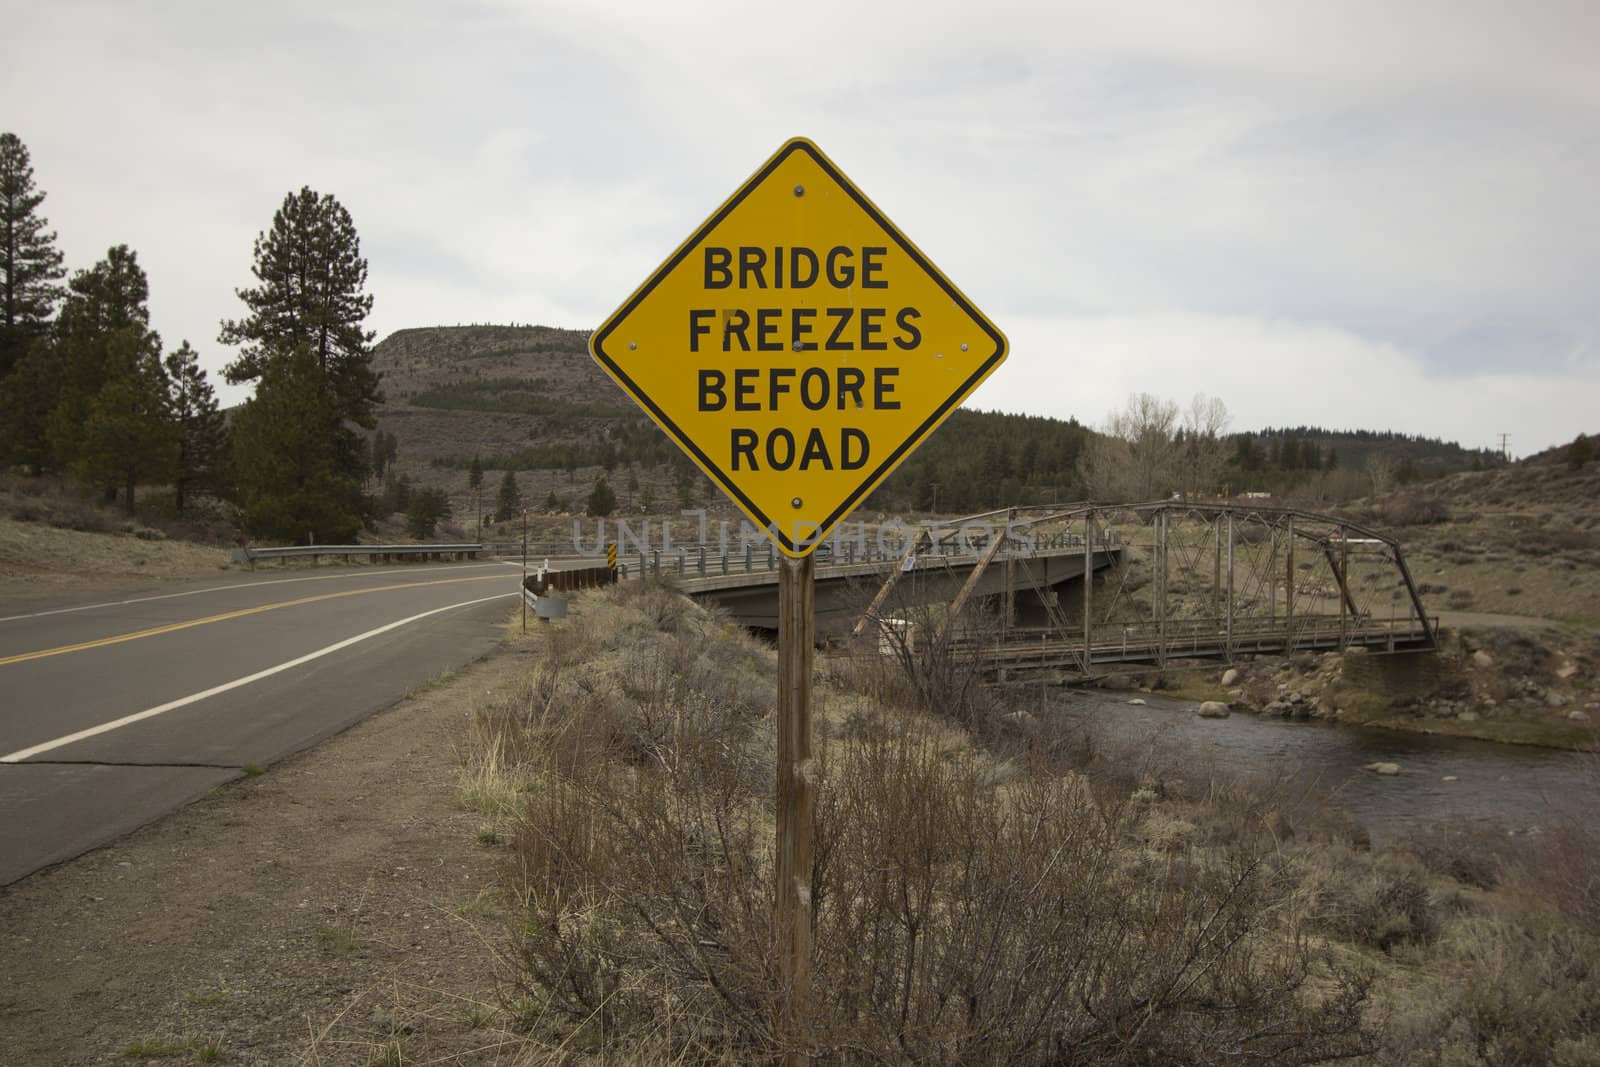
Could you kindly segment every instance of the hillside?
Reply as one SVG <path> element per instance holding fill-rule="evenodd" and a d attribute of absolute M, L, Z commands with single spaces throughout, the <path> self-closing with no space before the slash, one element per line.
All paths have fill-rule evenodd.
<path fill-rule="evenodd" d="M 473 512 L 467 472 L 476 454 L 486 471 L 480 504 L 490 511 L 504 471 L 515 471 L 522 500 L 534 512 L 578 511 L 597 477 L 606 472 L 624 511 L 657 513 L 695 505 L 730 511 L 721 494 L 598 368 L 587 353 L 587 332 L 535 326 L 473 326 L 406 329 L 387 337 L 374 349 L 374 366 L 382 375 L 386 402 L 378 411 L 378 429 L 398 439 L 397 469 L 417 485 L 441 488 L 450 494 L 459 526 Z M 1008 501 L 1066 500 L 1078 492 L 1077 458 L 1088 431 L 1073 420 L 959 410 L 869 501 L 874 510 L 974 512 Z"/>
<path fill-rule="evenodd" d="M 598 368 L 587 353 L 588 332 L 537 326 L 475 326 L 404 329 L 383 340 L 373 352 L 388 401 L 379 411 L 379 429 L 398 440 L 397 470 L 418 485 L 444 489 L 451 497 L 459 529 L 469 525 L 474 503 L 466 479 L 474 455 L 487 471 L 479 503 L 490 512 L 504 471 L 515 471 L 522 502 L 537 514 L 579 512 L 595 480 L 606 473 L 624 512 L 657 514 L 700 505 L 732 515 L 723 497 Z M 1300 426 L 1239 432 L 1227 438 L 1226 492 L 1263 491 L 1321 508 L 1393 488 L 1427 486 L 1426 494 L 1445 499 L 1464 491 L 1495 494 L 1500 481 L 1461 482 L 1475 472 L 1520 483 L 1521 472 L 1542 470 L 1534 461 L 1503 470 L 1497 454 L 1403 433 Z M 1073 420 L 959 409 L 868 501 L 873 511 L 971 513 L 1005 505 L 1073 500 L 1085 493 L 1077 462 L 1093 431 Z"/>
<path fill-rule="evenodd" d="M 1352 509 L 1357 516 L 1393 529 L 1405 544 L 1416 576 L 1431 606 L 1448 610 L 1523 615 L 1600 626 L 1600 463 L 1590 462 L 1576 469 L 1569 464 L 1563 447 L 1497 469 L 1448 475 L 1363 502 Z"/>
<path fill-rule="evenodd" d="M 473 326 L 406 329 L 386 337 L 374 350 L 374 368 L 381 373 L 386 402 L 378 411 L 378 429 L 399 441 L 395 469 L 417 485 L 444 489 L 451 497 L 458 527 L 466 529 L 474 508 L 467 472 L 475 455 L 487 471 L 479 503 L 490 512 L 504 471 L 515 471 L 522 502 L 535 511 L 579 510 L 595 479 L 609 468 L 623 506 L 631 510 L 678 498 L 677 486 L 693 484 L 675 449 L 595 365 L 587 352 L 587 332 L 536 326 Z M 705 498 L 702 491 L 691 489 L 692 502 Z M 615 468 L 632 465 L 626 474 Z"/>

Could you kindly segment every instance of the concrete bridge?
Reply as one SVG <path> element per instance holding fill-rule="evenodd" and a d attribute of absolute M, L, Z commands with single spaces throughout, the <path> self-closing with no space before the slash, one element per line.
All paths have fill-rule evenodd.
<path fill-rule="evenodd" d="M 1046 622 L 1050 604 L 1066 596 L 1068 586 L 1080 582 L 1087 566 L 1097 571 L 1116 565 L 1122 550 L 1114 546 L 1100 547 L 1087 556 L 1081 547 L 1020 548 L 1003 556 L 969 552 L 923 552 L 900 557 L 818 562 L 815 581 L 816 632 L 820 638 L 839 638 L 854 629 L 891 576 L 897 605 L 949 605 L 961 598 L 1011 598 L 1015 617 L 1024 621 Z M 692 571 L 678 581 L 685 592 L 696 599 L 723 607 L 744 627 L 776 631 L 778 604 L 776 562 L 761 554 L 745 565 L 745 558 L 736 554 L 726 574 L 718 573 L 721 563 L 703 578 Z"/>

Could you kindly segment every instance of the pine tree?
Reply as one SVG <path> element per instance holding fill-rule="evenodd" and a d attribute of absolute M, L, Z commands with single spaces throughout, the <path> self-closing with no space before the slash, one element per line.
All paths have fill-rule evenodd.
<path fill-rule="evenodd" d="M 418 541 L 433 537 L 438 521 L 451 517 L 452 510 L 447 494 L 440 488 L 424 488 L 414 494 L 407 515 L 408 532 Z"/>
<path fill-rule="evenodd" d="M 149 328 L 148 282 L 135 253 L 124 244 L 110 247 L 106 257 L 87 270 L 77 272 L 69 282 L 69 290 L 56 323 L 55 352 L 60 364 L 60 391 L 48 421 L 48 436 L 53 456 L 60 467 L 81 472 L 99 468 L 98 464 L 82 464 L 83 433 L 97 395 L 117 373 L 124 373 L 137 364 L 130 353 L 152 355 L 159 361 L 160 337 Z M 116 481 L 105 484 L 108 499 L 115 495 Z"/>
<path fill-rule="evenodd" d="M 1592 440 L 1581 432 L 1566 446 L 1565 455 L 1569 469 L 1576 471 L 1581 469 L 1593 458 L 1595 449 Z"/>
<path fill-rule="evenodd" d="M 103 368 L 104 382 L 89 403 L 86 419 L 79 430 L 75 458 L 68 471 L 78 480 L 90 486 L 122 486 L 124 507 L 131 516 L 135 510 L 136 485 L 165 479 L 172 475 L 178 445 L 169 405 L 168 382 L 158 349 L 150 344 L 150 335 L 125 327 L 110 334 Z"/>
<path fill-rule="evenodd" d="M 476 490 L 481 487 L 483 479 L 483 468 L 479 456 L 475 453 L 472 459 L 469 469 L 469 488 Z"/>
<path fill-rule="evenodd" d="M 507 470 L 504 475 L 498 491 L 494 522 L 507 522 L 521 512 L 521 502 L 520 491 L 513 471 Z"/>
<path fill-rule="evenodd" d="M 223 321 L 219 338 L 223 344 L 243 346 L 237 359 L 224 370 L 228 381 L 235 384 L 258 380 L 273 366 L 282 364 L 303 347 L 316 361 L 329 397 L 333 424 L 347 420 L 367 429 L 373 428 L 373 408 L 382 401 L 377 374 L 371 368 L 371 343 L 375 335 L 363 328 L 374 299 L 364 292 L 368 270 L 350 214 L 334 197 L 305 188 L 287 195 L 275 214 L 269 231 L 257 235 L 252 272 L 259 285 L 236 292 L 250 311 L 246 318 Z"/>
<path fill-rule="evenodd" d="M 36 476 L 52 466 L 53 457 L 48 438 L 49 418 L 58 401 L 61 388 L 61 370 L 55 347 L 48 338 L 38 338 L 8 376 L 0 380 L 0 465 L 16 464 L 25 466 Z"/>
<path fill-rule="evenodd" d="M 349 458 L 338 439 L 328 432 L 336 417 L 332 393 L 310 348 L 301 345 L 287 360 L 274 362 L 263 371 L 254 397 L 241 407 L 232 424 L 232 472 L 244 527 L 253 537 L 304 544 L 310 537 L 323 544 L 352 540 L 361 527 L 361 480 L 348 472 Z"/>
<path fill-rule="evenodd" d="M 28 352 L 33 342 L 44 333 L 48 321 L 64 290 L 57 284 L 65 275 L 62 253 L 55 247 L 56 233 L 47 229 L 47 220 L 37 212 L 46 194 L 35 189 L 29 151 L 14 133 L 0 133 L 0 380 L 7 376 Z"/>
<path fill-rule="evenodd" d="M 186 339 L 178 350 L 167 355 L 164 364 L 168 381 L 169 405 L 177 446 L 173 477 L 176 511 L 182 515 L 188 495 L 198 488 L 220 494 L 223 488 L 221 476 L 226 449 L 226 422 L 218 407 L 214 391 L 198 361 L 198 356 Z"/>
<path fill-rule="evenodd" d="M 615 493 L 611 489 L 605 476 L 601 475 L 597 480 L 586 502 L 586 511 L 589 516 L 598 517 L 607 517 L 615 510 L 617 503 Z"/>

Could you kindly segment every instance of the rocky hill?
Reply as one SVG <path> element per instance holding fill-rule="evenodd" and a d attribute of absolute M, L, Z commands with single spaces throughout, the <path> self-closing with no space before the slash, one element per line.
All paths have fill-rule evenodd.
<path fill-rule="evenodd" d="M 1359 504 L 1351 509 L 1355 516 L 1392 529 L 1405 542 L 1414 573 L 1430 603 L 1443 610 L 1530 616 L 1591 626 L 1600 625 L 1600 462 L 1569 464 L 1566 449 L 1560 448 L 1493 470 L 1460 473 L 1425 482 Z"/>
<path fill-rule="evenodd" d="M 631 510 L 678 499 L 681 484 L 696 503 L 705 496 L 698 476 L 620 390 L 597 368 L 587 352 L 587 332 L 544 326 L 487 326 L 412 328 L 387 336 L 374 350 L 374 368 L 381 373 L 386 402 L 378 411 L 378 429 L 398 439 L 396 469 L 418 485 L 442 488 L 450 494 L 458 522 L 473 513 L 473 498 L 466 479 L 475 455 L 487 471 L 479 505 L 490 511 L 503 471 L 514 470 L 523 502 L 539 512 L 578 509 L 597 478 L 608 471 L 623 505 Z"/>

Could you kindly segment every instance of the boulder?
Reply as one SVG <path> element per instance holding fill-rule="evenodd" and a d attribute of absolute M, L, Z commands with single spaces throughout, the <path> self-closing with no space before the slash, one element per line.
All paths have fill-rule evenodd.
<path fill-rule="evenodd" d="M 1401 769 L 1399 764 L 1391 762 L 1377 762 L 1366 765 L 1364 768 L 1380 775 L 1389 776 L 1399 775 Z"/>
<path fill-rule="evenodd" d="M 1591 717 L 1588 712 L 1580 709 L 1575 709 L 1568 712 L 1566 718 L 1571 721 L 1580 723 L 1590 721 Z"/>
<path fill-rule="evenodd" d="M 1486 669 L 1493 666 L 1495 662 L 1493 657 L 1486 651 L 1480 649 L 1473 652 L 1471 659 L 1472 666 L 1482 669 Z"/>
<path fill-rule="evenodd" d="M 1453 782 L 1458 780 L 1458 777 L 1454 775 L 1446 775 L 1441 778 L 1441 782 Z"/>
<path fill-rule="evenodd" d="M 1457 717 L 1460 722 L 1475 722 L 1479 720 L 1479 715 L 1473 711 L 1467 710 L 1459 713 Z"/>
<path fill-rule="evenodd" d="M 1144 698 L 1131 698 L 1125 702 L 1132 706 L 1146 706 L 1147 702 Z"/>
<path fill-rule="evenodd" d="M 1205 701 L 1199 705 L 1196 713 L 1199 717 L 1211 719 L 1229 718 L 1230 711 L 1226 703 L 1218 701 Z"/>
<path fill-rule="evenodd" d="M 1544 696 L 1544 700 L 1546 705 L 1551 708 L 1559 708 L 1565 706 L 1570 702 L 1568 698 L 1562 694 L 1554 690 L 1547 690 Z"/>
<path fill-rule="evenodd" d="M 1241 673 L 1236 669 L 1230 668 L 1223 673 L 1220 680 L 1220 684 L 1224 687 L 1233 687 L 1238 681 Z"/>

